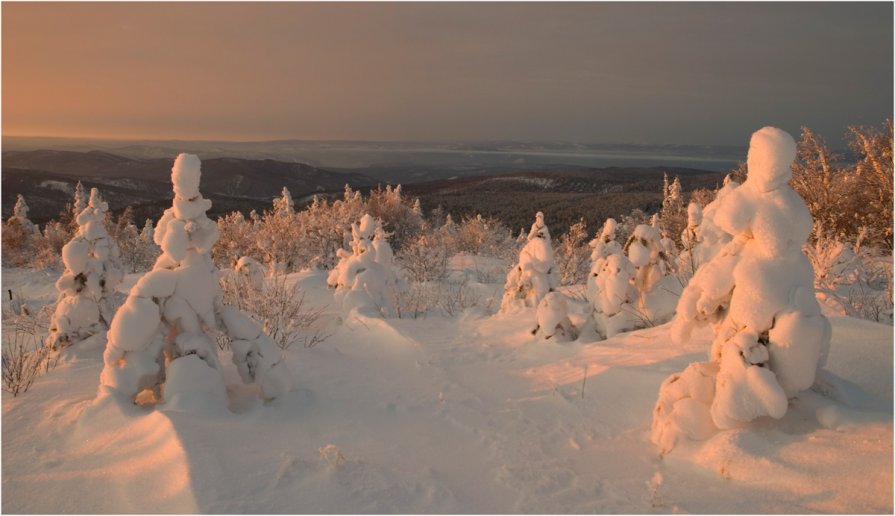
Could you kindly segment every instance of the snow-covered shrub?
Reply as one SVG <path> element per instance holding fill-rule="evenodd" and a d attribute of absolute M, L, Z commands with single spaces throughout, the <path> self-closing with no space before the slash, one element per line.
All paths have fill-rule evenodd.
<path fill-rule="evenodd" d="M 18 195 L 13 214 L 7 221 L 2 233 L 2 254 L 4 265 L 10 267 L 22 267 L 32 265 L 40 236 L 40 230 L 28 218 L 29 209 L 22 195 Z"/>
<path fill-rule="evenodd" d="M 242 256 L 250 256 L 257 260 L 261 260 L 262 253 L 257 247 L 257 236 L 258 230 L 253 223 L 245 218 L 242 213 L 237 211 L 218 219 L 217 224 L 220 237 L 212 249 L 212 255 L 216 264 L 221 268 L 233 267 Z"/>
<path fill-rule="evenodd" d="M 92 188 L 88 205 L 77 217 L 78 232 L 62 250 L 62 257 L 65 269 L 55 285 L 59 293 L 46 344 L 50 349 L 58 350 L 77 343 L 108 329 L 115 310 L 114 295 L 124 275 L 117 244 L 107 232 L 104 223 L 109 206 L 101 197 L 97 188 Z"/>
<path fill-rule="evenodd" d="M 695 325 L 713 323 L 716 334 L 710 352 L 710 362 L 692 365 L 681 374 L 674 375 L 663 383 L 654 412 L 652 439 L 663 453 L 669 451 L 681 436 L 701 439 L 719 429 L 734 428 L 761 416 L 780 418 L 786 413 L 789 398 L 812 386 L 818 368 L 824 364 L 832 331 L 815 298 L 811 265 L 802 250 L 812 228 L 810 214 L 799 196 L 788 184 L 791 174 L 790 166 L 796 156 L 796 145 L 791 136 L 782 130 L 766 127 L 753 134 L 748 154 L 748 177 L 744 184 L 719 199 L 712 218 L 718 229 L 732 236 L 732 240 L 709 261 L 699 268 L 681 297 L 672 327 L 672 337 L 675 342 L 685 342 Z"/>
<path fill-rule="evenodd" d="M 110 395 L 140 404 L 152 404 L 164 401 L 167 406 L 179 410 L 203 410 L 207 407 L 227 407 L 227 398 L 215 341 L 220 327 L 230 339 L 234 362 L 244 382 L 258 384 L 265 400 L 275 398 L 290 389 L 291 376 L 282 357 L 281 350 L 256 322 L 237 308 L 224 306 L 218 280 L 218 271 L 211 259 L 210 252 L 218 237 L 217 226 L 205 215 L 212 202 L 203 198 L 199 190 L 201 163 L 195 155 L 181 154 L 176 158 L 172 172 L 174 195 L 173 206 L 165 211 L 155 229 L 154 240 L 163 249 L 152 270 L 143 276 L 131 290 L 126 301 L 116 314 L 110 326 L 101 379 L 100 397 Z"/>
<path fill-rule="evenodd" d="M 522 307 L 536 307 L 547 293 L 553 291 L 559 287 L 560 280 L 558 267 L 555 261 L 549 230 L 544 221 L 544 216 L 543 212 L 537 212 L 535 221 L 529 232 L 527 242 L 520 252 L 518 263 L 508 272 L 505 287 L 505 291 L 501 305 L 500 312 L 508 312 L 516 310 Z"/>
<path fill-rule="evenodd" d="M 681 234 L 687 222 L 687 211 L 684 204 L 682 188 L 679 177 L 676 176 L 670 184 L 666 173 L 663 180 L 663 199 L 661 209 L 659 213 L 660 227 L 659 226 L 660 233 L 673 240 L 677 239 Z"/>
<path fill-rule="evenodd" d="M 407 242 L 398 254 L 398 261 L 406 273 L 409 280 L 415 282 L 442 281 L 447 275 L 448 261 L 448 251 L 442 231 L 433 231 L 425 225 L 416 237 Z"/>
<path fill-rule="evenodd" d="M 224 304 L 235 307 L 251 315 L 280 349 L 286 350 L 298 343 L 307 348 L 313 347 L 330 337 L 319 325 L 323 312 L 322 308 L 312 308 L 306 303 L 304 291 L 295 283 L 289 284 L 285 275 L 279 274 L 266 278 L 262 264 L 248 257 L 244 257 L 239 260 L 235 269 L 228 274 L 222 274 L 220 281 Z"/>
<path fill-rule="evenodd" d="M 36 240 L 36 248 L 34 262 L 35 269 L 54 269 L 61 265 L 61 254 L 63 246 L 70 240 L 72 235 L 70 234 L 66 225 L 59 221 L 51 220 L 45 224 L 43 234 Z"/>
<path fill-rule="evenodd" d="M 634 306 L 636 314 L 642 319 L 645 326 L 652 326 L 666 322 L 672 317 L 681 287 L 679 279 L 671 274 L 674 272 L 672 265 L 677 257 L 669 257 L 666 253 L 666 248 L 661 239 L 658 230 L 653 225 L 638 225 L 625 246 L 626 253 L 635 270 L 633 285 L 637 292 L 638 299 Z M 675 245 L 671 242 L 666 242 L 671 248 Z"/>
<path fill-rule="evenodd" d="M 254 228 L 256 247 L 262 256 L 263 260 L 271 269 L 287 273 L 299 270 L 306 265 L 307 259 L 303 256 L 304 240 L 304 235 L 294 208 L 294 203 L 288 189 L 284 187 L 280 198 L 274 199 L 273 204 L 273 210 L 264 212 L 259 224 Z"/>
<path fill-rule="evenodd" d="M 509 230 L 499 220 L 492 217 L 483 217 L 479 214 L 474 217 L 464 217 L 460 223 L 454 227 L 453 220 L 445 224 L 446 241 L 451 254 L 466 253 L 472 255 L 502 258 L 510 258 L 516 250 L 516 244 Z"/>
<path fill-rule="evenodd" d="M 836 238 L 823 235 L 815 236 L 813 242 L 805 246 L 805 251 L 815 272 L 815 289 L 819 298 L 834 305 L 841 314 L 890 324 L 892 320 L 891 273 L 891 264 L 888 258 L 881 262 L 877 250 L 863 245 L 867 230 L 862 230 L 854 243 L 843 242 Z M 819 230 L 821 226 L 815 225 L 815 231 Z"/>
<path fill-rule="evenodd" d="M 841 156 L 830 151 L 822 138 L 804 126 L 798 149 L 798 158 L 793 167 L 793 188 L 804 198 L 816 226 L 813 236 L 837 239 L 843 241 L 855 241 L 860 231 L 865 230 L 866 243 L 874 247 L 892 248 L 893 175 L 892 150 L 892 122 L 888 119 L 882 132 L 876 128 L 849 127 L 849 146 L 858 160 L 854 165 L 844 164 Z"/>
<path fill-rule="evenodd" d="M 389 243 L 383 239 L 381 225 L 370 214 L 365 214 L 358 223 L 352 224 L 351 254 L 343 249 L 338 249 L 339 263 L 328 273 L 327 284 L 336 290 L 336 299 L 341 305 L 345 315 L 356 309 L 367 315 L 391 315 L 396 306 L 397 276 L 388 259 L 392 249 L 385 250 Z"/>
<path fill-rule="evenodd" d="M 403 195 L 401 184 L 393 188 L 387 185 L 385 189 L 378 188 L 370 192 L 364 211 L 379 220 L 384 229 L 389 235 L 389 242 L 399 251 L 421 230 L 423 222 L 423 216 L 418 199 L 410 199 Z M 346 220 L 357 220 L 352 218 Z"/>
<path fill-rule="evenodd" d="M 578 331 L 572 323 L 568 316 L 569 310 L 567 301 L 565 296 L 558 292 L 548 292 L 538 305 L 536 315 L 537 325 L 532 333 L 540 336 L 545 340 L 553 338 L 560 342 L 572 341 L 578 338 Z"/>
<path fill-rule="evenodd" d="M 562 285 L 574 285 L 584 282 L 587 278 L 589 266 L 588 257 L 590 250 L 586 242 L 587 236 L 586 222 L 582 218 L 580 221 L 572 225 L 566 233 L 561 236 L 555 250 L 555 258 L 560 271 Z"/>
<path fill-rule="evenodd" d="M 19 296 L 11 300 L 9 307 L 3 310 L 3 344 L 0 359 L 2 363 L 2 386 L 4 390 L 11 393 L 14 397 L 27 391 L 39 375 L 48 371 L 55 366 L 58 355 L 51 354 L 44 344 L 46 330 L 52 305 L 44 305 L 38 310 L 31 309 Z"/>

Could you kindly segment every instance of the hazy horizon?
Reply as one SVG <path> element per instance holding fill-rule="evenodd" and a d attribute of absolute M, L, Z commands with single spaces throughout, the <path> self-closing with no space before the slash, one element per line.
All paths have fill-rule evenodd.
<path fill-rule="evenodd" d="M 439 142 L 557 141 L 618 144 L 743 146 L 754 130 L 772 124 L 795 134 L 806 125 L 839 148 L 848 125 L 878 125 L 892 115 L 892 3 L 146 3 L 4 3 L 2 7 L 3 136 L 115 140 L 243 142 L 292 141 Z"/>

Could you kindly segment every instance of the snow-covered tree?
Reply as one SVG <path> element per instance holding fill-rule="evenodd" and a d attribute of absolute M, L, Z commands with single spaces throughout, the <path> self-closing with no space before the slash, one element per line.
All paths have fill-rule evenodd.
<path fill-rule="evenodd" d="M 341 304 L 346 315 L 355 309 L 366 315 L 390 315 L 394 305 L 394 271 L 389 268 L 391 248 L 385 249 L 388 243 L 381 238 L 378 243 L 374 243 L 377 232 L 382 230 L 380 223 L 369 214 L 365 214 L 358 223 L 352 224 L 351 254 L 343 249 L 338 249 L 339 263 L 330 272 L 327 278 L 327 284 L 336 290 L 336 298 Z"/>
<path fill-rule="evenodd" d="M 288 217 L 294 213 L 294 203 L 290 192 L 287 187 L 284 186 L 282 190 L 281 197 L 273 200 L 273 211 L 277 216 Z"/>
<path fill-rule="evenodd" d="M 221 329 L 230 340 L 234 362 L 244 383 L 257 383 L 265 400 L 275 398 L 290 389 L 291 377 L 278 347 L 248 315 L 233 307 L 223 306 L 217 268 L 211 260 L 210 252 L 218 237 L 217 225 L 205 215 L 211 204 L 199 191 L 201 162 L 195 155 L 181 154 L 176 158 L 172 172 L 174 195 L 173 206 L 165 211 L 156 227 L 154 238 L 162 251 L 153 269 L 139 280 L 111 322 L 101 378 L 100 396 L 110 395 L 140 404 L 164 403 L 173 409 L 192 411 L 214 407 L 225 408 L 228 403 L 215 340 Z"/>
<path fill-rule="evenodd" d="M 434 281 L 441 281 L 446 277 L 448 269 L 448 252 L 445 242 L 444 230 L 445 226 L 433 232 L 425 225 L 418 235 L 404 246 L 398 254 L 398 260 L 406 272 L 409 280 L 420 283 Z"/>
<path fill-rule="evenodd" d="M 13 215 L 8 219 L 7 223 L 8 225 L 17 224 L 21 226 L 25 231 L 34 234 L 39 234 L 39 230 L 36 225 L 32 223 L 28 217 L 28 213 L 30 210 L 23 196 L 20 193 L 17 197 L 16 203 L 13 209 Z"/>
<path fill-rule="evenodd" d="M 526 243 L 520 252 L 518 263 L 509 271 L 505 285 L 505 291 L 501 306 L 501 312 L 513 311 L 521 307 L 535 307 L 548 292 L 552 292 L 559 287 L 560 279 L 558 267 L 555 261 L 549 230 L 544 221 L 544 216 L 543 212 L 538 212 L 529 232 Z"/>
<path fill-rule="evenodd" d="M 636 270 L 623 252 L 614 252 L 603 259 L 594 264 L 600 267 L 595 273 L 593 286 L 588 294 L 593 308 L 593 314 L 596 331 L 606 339 L 624 331 L 628 331 L 643 326 L 643 321 L 637 312 L 638 293 L 633 284 Z"/>
<path fill-rule="evenodd" d="M 679 280 L 672 276 L 673 270 L 672 264 L 675 257 L 669 257 L 656 227 L 649 225 L 638 225 L 624 247 L 630 261 L 635 268 L 633 284 L 638 293 L 637 312 L 643 319 L 644 326 L 659 324 L 669 321 L 673 313 L 681 287 Z"/>
<path fill-rule="evenodd" d="M 685 227 L 687 215 L 684 204 L 682 188 L 679 177 L 675 176 L 674 180 L 669 184 L 667 174 L 664 176 L 663 200 L 661 209 L 659 213 L 660 227 L 660 234 L 665 234 L 668 238 L 677 239 Z"/>
<path fill-rule="evenodd" d="M 719 229 L 732 236 L 732 240 L 709 261 L 699 268 L 681 297 L 672 329 L 672 337 L 675 342 L 687 341 L 693 326 L 712 323 L 715 331 L 708 362 L 693 364 L 683 372 L 669 377 L 662 385 L 654 412 L 652 438 L 664 454 L 683 436 L 701 440 L 719 429 L 734 428 L 761 416 L 780 418 L 786 413 L 789 398 L 812 386 L 817 370 L 824 364 L 832 331 L 815 298 L 811 266 L 802 249 L 812 229 L 811 217 L 803 201 L 789 185 L 791 165 L 796 157 L 796 144 L 790 135 L 780 129 L 765 127 L 752 135 L 748 156 L 748 176 L 744 184 L 719 199 L 712 218 Z"/>
<path fill-rule="evenodd" d="M 572 323 L 568 315 L 569 311 L 567 299 L 564 295 L 558 292 L 548 292 L 538 305 L 536 315 L 537 325 L 532 333 L 541 336 L 544 340 L 553 339 L 559 342 L 571 341 L 578 338 L 578 330 Z"/>
<path fill-rule="evenodd" d="M 601 295 L 597 285 L 597 278 L 604 265 L 605 260 L 612 254 L 621 254 L 623 251 L 622 247 L 616 240 L 616 232 L 617 224 L 614 218 L 608 218 L 604 223 L 598 237 L 590 241 L 588 245 L 592 249 L 590 257 L 591 267 L 587 282 L 587 296 L 590 301 L 592 306 L 596 309 L 601 303 L 600 299 Z"/>
<path fill-rule="evenodd" d="M 681 240 L 683 248 L 678 261 L 680 270 L 691 276 L 695 273 L 700 264 L 695 254 L 696 247 L 701 241 L 701 225 L 703 217 L 702 207 L 698 203 L 692 202 L 688 205 L 688 220 L 687 225 L 681 235 Z"/>
<path fill-rule="evenodd" d="M 76 220 L 78 215 L 87 207 L 89 200 L 89 195 L 82 185 L 81 181 L 78 181 L 76 185 L 73 197 L 72 212 L 72 219 L 75 224 L 77 224 Z"/>
<path fill-rule="evenodd" d="M 115 308 L 114 295 L 123 277 L 123 271 L 117 244 L 109 235 L 104 224 L 109 205 L 101 198 L 98 189 L 92 188 L 88 204 L 77 217 L 78 231 L 72 240 L 62 248 L 62 257 L 65 269 L 62 275 L 55 284 L 59 293 L 54 314 L 51 319 L 46 345 L 49 349 L 57 350 L 73 345 L 108 329 Z"/>

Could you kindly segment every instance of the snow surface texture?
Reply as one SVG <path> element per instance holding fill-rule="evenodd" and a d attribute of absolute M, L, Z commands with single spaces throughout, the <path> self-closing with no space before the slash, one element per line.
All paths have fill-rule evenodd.
<path fill-rule="evenodd" d="M 78 343 L 108 329 L 115 308 L 114 295 L 123 277 L 123 270 L 117 245 L 107 232 L 104 224 L 109 208 L 97 189 L 92 188 L 87 205 L 76 216 L 78 229 L 74 237 L 62 249 L 62 258 L 65 270 L 55 284 L 59 293 L 55 311 L 51 319 L 46 345 L 53 350 L 58 350 Z"/>
<path fill-rule="evenodd" d="M 164 401 L 167 409 L 193 412 L 226 410 L 227 399 L 216 342 L 220 327 L 230 339 L 233 356 L 243 382 L 259 384 L 264 399 L 273 399 L 290 389 L 291 377 L 282 358 L 280 350 L 255 321 L 235 309 L 222 306 L 217 269 L 210 258 L 210 251 L 218 237 L 217 225 L 205 215 L 212 204 L 199 193 L 200 161 L 195 155 L 181 154 L 176 159 L 171 173 L 175 196 L 172 207 L 165 211 L 154 231 L 154 240 L 163 250 L 153 269 L 139 280 L 112 321 L 104 357 L 105 367 L 101 375 L 100 399 L 109 394 L 140 404 L 153 404 Z"/>
<path fill-rule="evenodd" d="M 336 300 L 342 308 L 343 316 L 347 320 L 354 312 L 369 316 L 388 316 L 393 314 L 396 303 L 394 297 L 399 282 L 395 270 L 393 252 L 381 227 L 381 223 L 366 213 L 358 223 L 353 223 L 351 229 L 351 254 L 341 248 L 336 252 L 341 261 L 330 271 L 326 283 L 336 290 Z"/>
<path fill-rule="evenodd" d="M 257 387 L 243 385 L 227 351 L 220 352 L 233 413 L 187 414 L 114 403 L 93 405 L 97 376 L 104 365 L 98 349 L 41 376 L 25 396 L 3 395 L 3 513 L 38 513 L 411 514 L 610 513 L 619 514 L 892 513 L 892 374 L 892 327 L 846 317 L 832 317 L 833 337 L 828 363 L 830 393 L 849 400 L 849 405 L 812 391 L 802 393 L 781 420 L 717 433 L 705 441 L 684 441 L 661 461 L 648 437 L 656 391 L 664 378 L 699 358 L 714 337 L 709 328 L 695 329 L 692 340 L 680 346 L 670 346 L 669 325 L 632 332 L 598 342 L 583 340 L 559 344 L 531 335 L 534 307 L 519 315 L 372 319 L 335 327 L 335 335 L 315 348 L 291 347 L 287 359 L 301 385 L 266 407 L 257 397 Z M 26 270 L 3 270 L 3 284 L 20 289 L 29 301 L 52 302 L 54 278 Z M 288 274 L 286 281 L 298 283 L 314 306 L 327 306 L 330 321 L 340 315 L 321 271 Z M 586 317 L 584 308 L 569 302 L 570 318 L 577 324 Z M 139 275 L 127 275 L 122 288 L 135 284 Z M 500 301 L 502 282 L 489 285 Z"/>
<path fill-rule="evenodd" d="M 652 438 L 664 454 L 673 448 L 681 436 L 702 440 L 718 429 L 736 428 L 763 415 L 778 419 L 785 415 L 790 398 L 813 385 L 818 368 L 825 363 L 832 331 L 814 296 L 812 268 L 802 250 L 811 230 L 811 217 L 803 201 L 789 185 L 790 167 L 796 156 L 796 144 L 790 135 L 776 128 L 766 127 L 753 134 L 747 159 L 748 177 L 743 185 L 730 191 L 705 212 L 702 228 L 710 224 L 731 236 L 731 240 L 696 272 L 679 301 L 671 335 L 677 345 L 688 341 L 694 326 L 711 323 L 716 331 L 708 363 L 694 364 L 663 382 L 654 414 Z"/>
<path fill-rule="evenodd" d="M 548 292 L 552 292 L 560 285 L 560 274 L 555 259 L 549 231 L 545 223 L 543 212 L 538 212 L 528 235 L 526 244 L 520 252 L 518 263 L 508 272 L 505 287 L 505 292 L 501 305 L 501 312 L 513 312 L 525 307 L 536 307 Z"/>

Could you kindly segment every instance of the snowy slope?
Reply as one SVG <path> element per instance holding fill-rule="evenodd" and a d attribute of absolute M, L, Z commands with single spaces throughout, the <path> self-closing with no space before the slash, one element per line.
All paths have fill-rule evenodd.
<path fill-rule="evenodd" d="M 892 327 L 844 317 L 832 318 L 833 341 L 827 369 L 854 385 L 838 383 L 852 408 L 811 391 L 799 396 L 782 421 L 759 420 L 747 428 L 719 433 L 707 442 L 681 444 L 662 459 L 648 439 L 653 407 L 661 380 L 703 356 L 712 332 L 698 332 L 684 348 L 672 346 L 667 325 L 622 335 L 606 341 L 557 344 L 531 335 L 534 309 L 512 316 L 482 316 L 470 311 L 458 318 L 388 319 L 355 318 L 337 326 L 334 306 L 322 272 L 293 274 L 316 304 L 330 304 L 333 336 L 317 347 L 290 349 L 287 357 L 296 388 L 266 407 L 257 399 L 255 387 L 242 385 L 228 355 L 223 356 L 232 411 L 202 415 L 138 409 L 125 413 L 111 405 L 92 405 L 102 367 L 101 350 L 83 351 L 40 378 L 29 393 L 14 399 L 4 391 L 2 419 L 3 512 L 352 513 L 665 513 L 892 512 Z M 44 294 L 41 277 L 4 269 L 4 288 L 17 284 L 27 296 Z"/>

